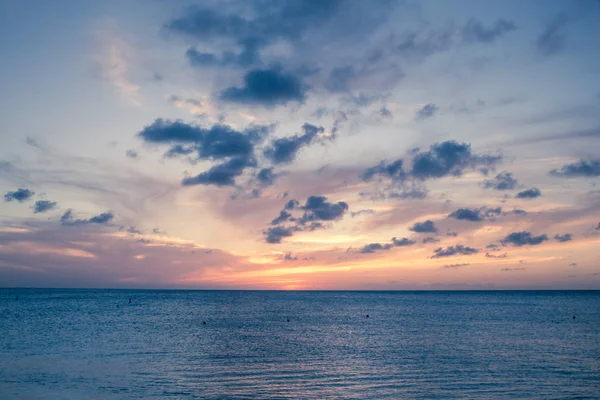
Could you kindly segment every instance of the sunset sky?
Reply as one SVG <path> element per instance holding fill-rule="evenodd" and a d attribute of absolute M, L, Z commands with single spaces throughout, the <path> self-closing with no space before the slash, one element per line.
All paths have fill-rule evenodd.
<path fill-rule="evenodd" d="M 545 1 L 242 0 L 238 1 L 61 1 L 0 0 L 0 193 L 0 287 L 94 287 L 244 289 L 600 289 L 600 2 L 595 0 Z"/>

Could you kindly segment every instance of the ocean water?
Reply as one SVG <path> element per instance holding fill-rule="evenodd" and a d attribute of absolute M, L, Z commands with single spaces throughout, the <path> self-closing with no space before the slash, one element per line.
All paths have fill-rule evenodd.
<path fill-rule="evenodd" d="M 533 399 L 600 399 L 600 292 L 569 291 L 543 292 L 331 292 L 44 290 L 0 289 L 0 399 L 147 399 L 152 398 L 293 399 L 483 399 L 506 398 Z"/>

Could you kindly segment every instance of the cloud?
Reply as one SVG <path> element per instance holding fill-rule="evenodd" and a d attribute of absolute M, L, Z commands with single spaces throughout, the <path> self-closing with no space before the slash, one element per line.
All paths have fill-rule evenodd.
<path fill-rule="evenodd" d="M 501 271 L 504 272 L 513 272 L 525 270 L 525 268 L 502 268 Z"/>
<path fill-rule="evenodd" d="M 491 27 L 485 27 L 478 21 L 474 19 L 470 19 L 461 30 L 462 39 L 468 42 L 491 43 L 503 35 L 516 29 L 516 25 L 512 21 L 508 21 L 500 19 Z"/>
<path fill-rule="evenodd" d="M 458 244 L 460 245 L 450 246 L 446 248 L 438 248 L 434 250 L 434 255 L 430 258 L 436 258 L 447 257 L 457 255 L 470 255 L 478 253 L 479 249 L 474 248 Z"/>
<path fill-rule="evenodd" d="M 454 268 L 459 268 L 470 265 L 470 263 L 460 263 L 456 264 L 448 264 L 443 266 L 442 268 L 451 268 L 456 269 Z"/>
<path fill-rule="evenodd" d="M 309 196 L 303 208 L 305 212 L 300 221 L 308 222 L 306 221 L 330 221 L 340 219 L 348 209 L 348 204 L 344 202 L 332 203 L 327 201 L 326 196 Z"/>
<path fill-rule="evenodd" d="M 527 190 L 519 192 L 515 197 L 521 199 L 533 199 L 541 196 L 541 191 L 537 188 L 532 188 Z"/>
<path fill-rule="evenodd" d="M 407 177 L 402 167 L 403 160 L 398 160 L 393 163 L 389 164 L 382 161 L 380 164 L 366 169 L 361 173 L 360 177 L 363 181 L 367 182 L 373 180 L 374 176 L 379 176 L 383 177 L 388 178 L 393 182 L 403 182 Z"/>
<path fill-rule="evenodd" d="M 564 234 L 556 234 L 554 237 L 555 240 L 559 242 L 564 242 L 571 241 L 572 239 L 572 234 L 568 233 Z"/>
<path fill-rule="evenodd" d="M 446 51 L 457 45 L 472 44 L 490 44 L 494 42 L 499 38 L 516 29 L 514 22 L 499 19 L 491 27 L 487 27 L 475 19 L 471 19 L 462 27 L 427 31 L 425 32 L 410 32 L 405 35 L 400 43 L 395 46 L 394 51 L 407 58 L 424 58 L 434 54 Z"/>
<path fill-rule="evenodd" d="M 564 49 L 565 45 L 565 36 L 562 32 L 567 23 L 567 19 L 565 15 L 561 13 L 549 22 L 541 34 L 537 37 L 536 45 L 539 52 L 544 55 L 553 55 L 558 53 Z"/>
<path fill-rule="evenodd" d="M 254 167 L 256 164 L 254 160 L 246 157 L 241 156 L 239 157 L 234 157 L 220 164 L 215 165 L 208 170 L 192 177 L 186 177 L 181 181 L 182 186 L 203 185 L 228 186 L 234 186 L 237 177 L 243 174 L 244 170 L 249 167 Z"/>
<path fill-rule="evenodd" d="M 362 215 L 369 214 L 374 214 L 375 212 L 375 210 L 371 209 L 362 209 L 364 210 L 359 210 L 355 212 L 351 212 L 350 214 L 352 218 Z"/>
<path fill-rule="evenodd" d="M 268 243 L 280 243 L 282 238 L 292 236 L 294 232 L 307 231 L 311 231 L 326 228 L 325 222 L 330 222 L 342 219 L 348 210 L 348 204 L 342 201 L 338 202 L 329 202 L 325 196 L 313 196 L 308 197 L 304 205 L 300 206 L 298 200 L 289 200 L 280 212 L 279 216 L 273 219 L 269 225 L 273 225 L 263 232 Z M 303 213 L 296 217 L 292 215 L 292 211 L 300 211 Z M 290 222 L 287 226 L 281 225 Z"/>
<path fill-rule="evenodd" d="M 391 163 L 388 163 L 382 160 L 378 165 L 365 169 L 360 178 L 364 181 L 370 181 L 376 176 L 383 176 L 391 179 L 394 181 L 400 181 L 406 179 L 407 176 L 405 171 L 403 169 L 403 159 L 399 159 Z"/>
<path fill-rule="evenodd" d="M 200 52 L 194 47 L 188 49 L 185 55 L 191 65 L 197 67 L 219 67 L 232 66 L 245 67 L 258 64 L 260 63 L 260 50 L 265 46 L 265 42 L 256 38 L 248 38 L 239 43 L 242 50 L 237 54 L 231 51 L 223 51 L 220 56 L 209 52 Z"/>
<path fill-rule="evenodd" d="M 349 84 L 356 75 L 357 74 L 352 66 L 346 66 L 342 67 L 337 67 L 332 69 L 327 79 L 324 84 L 324 87 L 331 92 L 335 93 L 346 92 L 350 89 Z"/>
<path fill-rule="evenodd" d="M 46 200 L 40 200 L 35 202 L 34 207 L 34 213 L 42 213 L 50 210 L 56 208 L 57 204 L 58 203 Z"/>
<path fill-rule="evenodd" d="M 577 162 L 564 165 L 560 170 L 554 169 L 550 171 L 550 175 L 560 177 L 572 178 L 573 177 L 596 177 L 600 176 L 600 160 L 585 160 L 581 159 L 581 160 Z"/>
<path fill-rule="evenodd" d="M 372 243 L 364 246 L 360 251 L 360 253 L 373 253 L 380 250 L 388 250 L 394 247 L 404 247 L 413 245 L 417 242 L 408 238 L 404 238 L 398 239 L 394 236 L 391 240 L 391 243 L 382 244 L 380 243 Z"/>
<path fill-rule="evenodd" d="M 416 242 L 413 240 L 406 238 L 396 239 L 396 237 L 393 237 L 392 240 L 393 245 L 395 246 L 402 247 L 414 245 Z"/>
<path fill-rule="evenodd" d="M 514 189 L 517 185 L 517 180 L 513 177 L 511 173 L 505 171 L 500 173 L 490 180 L 485 180 L 483 184 L 484 188 L 498 190 L 502 191 L 503 190 L 510 190 Z"/>
<path fill-rule="evenodd" d="M 125 39 L 119 36 L 115 27 L 109 27 L 95 32 L 96 39 L 99 43 L 100 50 L 93 58 L 93 63 L 94 69 L 100 78 L 108 81 L 121 95 L 128 105 L 135 107 L 141 107 L 142 103 L 140 93 L 141 87 L 133 82 L 130 76 L 135 57 L 135 49 L 127 43 Z"/>
<path fill-rule="evenodd" d="M 259 183 L 262 187 L 267 187 L 273 185 L 277 176 L 273 171 L 273 168 L 263 168 L 258 172 L 257 176 L 256 176 Z"/>
<path fill-rule="evenodd" d="M 300 40 L 306 32 L 318 27 L 331 18 L 340 6 L 342 2 L 338 0 L 327 1 L 262 2 L 258 1 L 244 2 L 243 6 L 249 6 L 251 13 L 242 13 L 240 9 L 228 9 L 226 4 L 220 4 L 218 10 L 201 7 L 189 7 L 182 16 L 171 20 L 165 24 L 165 29 L 173 33 L 189 37 L 196 41 L 212 42 L 222 39 L 228 39 L 243 48 L 241 54 L 250 52 L 252 47 L 260 47 L 279 40 L 294 41 Z"/>
<path fill-rule="evenodd" d="M 501 215 L 502 211 L 500 207 L 496 208 L 480 207 L 482 208 L 475 209 L 461 208 L 454 211 L 448 215 L 449 218 L 453 218 L 459 220 L 464 220 L 468 221 L 475 222 L 481 221 L 488 218 L 492 218 Z"/>
<path fill-rule="evenodd" d="M 432 145 L 428 151 L 418 153 L 414 156 L 411 174 L 414 178 L 422 180 L 436 178 L 441 178 L 447 176 L 460 176 L 466 168 L 474 168 L 479 166 L 486 167 L 493 167 L 501 161 L 501 156 L 479 156 L 472 153 L 470 145 L 465 143 L 459 143 L 455 141 L 446 141 Z"/>
<path fill-rule="evenodd" d="M 9 202 L 15 200 L 13 201 L 23 202 L 28 200 L 36 193 L 26 188 L 18 188 L 18 189 L 14 191 L 10 191 L 4 194 L 4 197 L 5 201 Z"/>
<path fill-rule="evenodd" d="M 526 245 L 538 245 L 548 240 L 548 236 L 544 234 L 537 236 L 533 236 L 530 232 L 524 231 L 519 232 L 515 232 L 511 233 L 501 240 L 502 245 L 507 246 L 513 246 L 518 247 Z"/>
<path fill-rule="evenodd" d="M 436 233 L 439 231 L 438 230 L 435 226 L 434 222 L 430 220 L 427 220 L 423 222 L 418 222 L 413 225 L 409 230 L 410 230 L 417 233 Z"/>
<path fill-rule="evenodd" d="M 111 212 L 105 212 L 87 219 L 74 219 L 73 214 L 71 208 L 62 215 L 60 219 L 61 225 L 66 226 L 77 226 L 89 224 L 105 224 L 114 219 L 114 214 Z"/>
<path fill-rule="evenodd" d="M 173 121 L 158 119 L 137 134 L 147 143 L 162 144 L 171 144 L 170 149 L 165 153 L 165 157 L 171 157 L 195 153 L 197 159 L 216 160 L 226 160 L 221 163 L 213 166 L 208 170 L 192 177 L 187 177 L 182 180 L 182 186 L 198 185 L 234 186 L 236 178 L 243 174 L 245 169 L 257 167 L 257 163 L 254 156 L 256 146 L 261 143 L 272 128 L 267 126 L 252 125 L 241 131 L 235 130 L 226 125 L 214 125 L 209 128 L 205 128 L 180 121 Z M 262 173 L 259 178 L 274 178 L 273 174 L 269 176 L 267 171 Z"/>
<path fill-rule="evenodd" d="M 503 259 L 508 257 L 507 253 L 505 253 L 497 255 L 492 254 L 488 252 L 486 252 L 485 255 L 485 257 L 490 258 Z"/>
<path fill-rule="evenodd" d="M 283 211 L 280 211 L 280 215 L 271 221 L 270 225 L 278 225 L 291 219 L 292 219 L 292 214 L 285 210 L 281 210 Z"/>
<path fill-rule="evenodd" d="M 372 244 L 365 245 L 360 251 L 360 253 L 373 253 L 380 250 L 389 250 L 392 246 L 392 244 L 385 244 L 383 245 L 379 243 L 370 243 Z"/>
<path fill-rule="evenodd" d="M 598 223 L 598 226 L 594 229 L 596 230 L 600 230 L 600 223 Z"/>
<path fill-rule="evenodd" d="M 432 117 L 436 114 L 439 109 L 439 107 L 432 103 L 431 103 L 424 105 L 421 109 L 416 112 L 416 119 L 421 121 Z"/>
<path fill-rule="evenodd" d="M 285 262 L 292 261 L 297 261 L 298 259 L 298 257 L 294 256 L 293 257 L 291 252 L 286 252 L 283 258 Z"/>
<path fill-rule="evenodd" d="M 241 87 L 232 87 L 225 89 L 219 94 L 219 98 L 224 101 L 236 103 L 265 106 L 270 108 L 279 105 L 284 105 L 290 102 L 296 102 L 303 103 L 306 98 L 306 94 L 308 87 L 302 82 L 300 77 L 284 73 L 278 68 L 273 68 L 269 69 L 258 69 L 250 71 L 244 76 L 244 85 Z"/>
<path fill-rule="evenodd" d="M 434 243 L 439 242 L 440 240 L 434 237 L 425 237 L 422 241 L 423 244 Z"/>
<path fill-rule="evenodd" d="M 187 124 L 181 121 L 172 121 L 159 118 L 139 132 L 138 136 L 147 143 L 164 144 L 171 144 L 180 143 L 193 145 L 188 148 L 181 147 L 174 153 L 182 153 L 197 152 L 198 159 L 221 159 L 234 156 L 247 156 L 253 153 L 255 144 L 260 143 L 270 131 L 271 127 L 266 126 L 252 125 L 241 131 L 237 131 L 226 125 L 214 125 L 209 128 L 204 128 L 197 125 Z"/>
<path fill-rule="evenodd" d="M 138 157 L 138 152 L 130 149 L 126 151 L 126 157 L 134 159 Z"/>
<path fill-rule="evenodd" d="M 382 118 L 390 119 L 393 118 L 393 114 L 392 113 L 387 107 L 383 106 L 378 110 L 377 114 Z"/>
<path fill-rule="evenodd" d="M 292 236 L 294 231 L 293 227 L 274 226 L 269 228 L 264 232 L 266 236 L 266 243 L 277 244 L 281 243 L 282 238 Z"/>
<path fill-rule="evenodd" d="M 289 137 L 276 139 L 271 142 L 271 145 L 264 149 L 264 156 L 274 164 L 290 163 L 294 160 L 298 151 L 304 146 L 311 144 L 318 136 L 324 132 L 324 128 L 305 123 L 302 127 L 304 133 L 301 135 L 296 135 Z"/>

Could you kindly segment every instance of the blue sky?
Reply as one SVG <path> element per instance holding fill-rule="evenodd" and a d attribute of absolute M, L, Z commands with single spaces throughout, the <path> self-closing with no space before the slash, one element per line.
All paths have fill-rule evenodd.
<path fill-rule="evenodd" d="M 600 178 L 600 102 L 599 1 L 585 1 L 299 1 L 254 0 L 250 1 L 203 1 L 59 2 L 0 1 L 0 48 L 4 62 L 0 64 L 0 192 L 0 285 L 4 286 L 151 287 L 335 289 L 599 288 Z"/>

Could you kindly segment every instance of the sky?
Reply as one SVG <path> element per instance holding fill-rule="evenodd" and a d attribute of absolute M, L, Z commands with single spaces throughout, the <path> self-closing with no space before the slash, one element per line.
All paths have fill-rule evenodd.
<path fill-rule="evenodd" d="M 496 289 L 600 289 L 600 0 L 547 1 L 279 0 L 159 1 L 0 0 L 0 194 L 0 287 L 382 290 Z"/>

